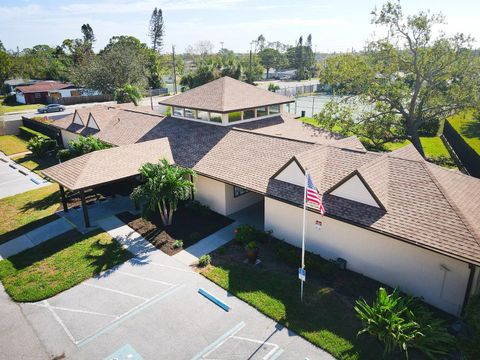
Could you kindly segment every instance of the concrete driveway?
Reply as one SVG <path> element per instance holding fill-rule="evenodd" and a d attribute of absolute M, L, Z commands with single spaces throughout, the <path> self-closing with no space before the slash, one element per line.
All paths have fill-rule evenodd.
<path fill-rule="evenodd" d="M 259 359 L 267 360 L 282 359 L 333 359 L 330 355 L 317 348 L 201 276 L 173 258 L 157 250 L 149 248 L 146 252 L 137 252 L 137 257 L 95 278 L 90 279 L 75 287 L 45 301 L 21 304 L 22 311 L 50 356 L 64 355 L 70 359 Z M 199 288 L 204 288 L 229 305 L 232 309 L 227 312 L 197 292 Z"/>

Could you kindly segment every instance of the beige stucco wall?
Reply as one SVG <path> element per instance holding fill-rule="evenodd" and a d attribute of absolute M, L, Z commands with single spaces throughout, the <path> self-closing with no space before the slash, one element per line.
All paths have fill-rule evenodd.
<path fill-rule="evenodd" d="M 329 259 L 343 258 L 347 260 L 347 268 L 394 287 L 398 286 L 405 292 L 422 297 L 429 303 L 452 314 L 458 315 L 464 299 L 469 276 L 469 269 L 466 263 L 409 244 L 368 230 L 307 211 L 306 226 L 306 249 Z M 301 246 L 302 220 L 302 209 L 270 198 L 265 198 L 265 230 L 273 230 L 273 235 L 299 247 Z M 315 220 L 322 220 L 322 226 L 320 230 L 315 229 Z M 446 266 L 450 271 L 443 271 L 441 266 Z"/>
<path fill-rule="evenodd" d="M 253 204 L 263 200 L 263 196 L 250 192 L 235 198 L 233 190 L 233 186 L 228 184 L 199 175 L 194 179 L 196 190 L 194 198 L 203 204 L 209 206 L 214 211 L 227 216 Z"/>
<path fill-rule="evenodd" d="M 234 186 L 226 184 L 225 187 L 226 212 L 226 216 L 234 213 L 263 200 L 263 196 L 257 193 L 251 192 L 242 195 L 235 198 L 234 195 Z"/>
<path fill-rule="evenodd" d="M 15 135 L 19 134 L 19 127 L 23 125 L 23 123 L 21 119 L 16 120 L 12 120 L 6 121 L 1 115 L 0 117 L 0 135 Z"/>
<path fill-rule="evenodd" d="M 80 135 L 67 131 L 62 129 L 61 131 L 62 139 L 63 144 L 66 149 L 68 147 L 68 143 L 70 140 L 74 140 L 78 138 Z"/>

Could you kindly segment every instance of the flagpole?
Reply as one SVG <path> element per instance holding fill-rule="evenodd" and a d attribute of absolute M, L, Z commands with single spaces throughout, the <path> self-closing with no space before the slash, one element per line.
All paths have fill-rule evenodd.
<path fill-rule="evenodd" d="M 304 195 L 303 199 L 304 201 L 303 212 L 303 216 L 302 237 L 302 241 L 301 268 L 304 269 L 305 267 L 305 234 L 306 212 L 306 207 L 307 183 L 308 175 L 306 167 L 305 169 L 304 190 Z M 303 303 L 303 290 L 304 282 L 305 281 L 301 280 L 301 300 Z"/>

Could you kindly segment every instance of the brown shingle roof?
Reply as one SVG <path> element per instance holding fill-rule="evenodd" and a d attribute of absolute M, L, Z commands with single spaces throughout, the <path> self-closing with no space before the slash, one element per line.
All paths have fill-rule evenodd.
<path fill-rule="evenodd" d="M 19 86 L 16 87 L 16 90 L 26 93 L 45 92 L 59 90 L 67 88 L 74 87 L 74 85 L 69 83 L 64 83 L 53 81 L 46 81 L 44 82 L 37 82 L 31 85 Z"/>
<path fill-rule="evenodd" d="M 114 145 L 124 145 L 137 142 L 159 123 L 164 118 L 163 116 L 144 109 L 130 109 L 117 106 L 105 106 L 100 105 L 96 106 L 76 109 L 76 112 L 81 118 L 85 126 L 81 126 L 73 123 L 74 114 L 66 116 L 52 123 L 52 126 L 85 136 L 91 135 L 101 140 Z M 86 126 L 91 113 L 100 130 L 93 129 Z"/>
<path fill-rule="evenodd" d="M 294 102 L 294 99 L 272 92 L 266 90 L 226 76 L 200 86 L 189 90 L 185 92 L 161 101 L 158 103 L 165 105 L 183 107 L 223 113 L 268 105 L 279 104 Z"/>
<path fill-rule="evenodd" d="M 301 165 L 308 168 L 316 185 L 322 195 L 327 215 L 378 231 L 459 259 L 480 264 L 480 204 L 480 180 L 430 164 L 413 153 L 411 148 L 388 154 L 383 154 L 345 150 L 326 145 L 316 147 L 296 156 Z M 337 197 L 328 193 L 330 188 L 356 171 L 360 173 L 386 210 Z M 301 205 L 303 193 L 302 187 L 271 179 L 268 190 L 268 195 Z"/>
<path fill-rule="evenodd" d="M 306 141 L 285 138 L 285 134 L 295 139 L 308 128 L 302 128 L 297 135 L 275 132 L 274 127 L 284 128 L 287 119 L 283 116 L 238 125 L 240 129 L 171 118 L 157 118 L 143 127 L 144 115 L 133 117 L 134 127 L 123 121 L 118 129 L 109 121 L 102 121 L 99 110 L 93 112 L 101 129 L 110 135 L 112 144 L 130 141 L 142 142 L 167 137 L 173 161 L 179 165 L 193 169 L 201 174 L 299 205 L 302 204 L 303 188 L 270 178 L 290 159 L 296 158 L 301 165 L 308 168 L 322 196 L 329 216 L 398 238 L 428 249 L 480 265 L 480 180 L 436 166 L 425 161 L 411 146 L 386 154 L 370 152 L 361 147 L 355 137 L 336 140 L 316 136 L 315 132 L 305 134 Z M 385 208 L 378 208 L 345 199 L 329 194 L 328 190 L 357 171 Z M 111 167 L 111 159 L 89 159 L 96 155 L 90 155 L 79 163 L 74 159 L 65 163 L 62 171 L 53 174 L 49 168 L 45 172 L 62 180 L 62 176 L 71 179 L 70 186 L 85 186 L 91 181 L 88 174 L 98 170 L 103 175 L 102 162 Z M 111 172 L 130 163 L 132 156 L 127 148 L 123 158 L 118 157 Z M 77 167 L 91 170 L 86 172 L 78 171 Z M 166 153 L 162 146 L 159 154 Z M 158 157 L 147 161 L 158 161 Z"/>
<path fill-rule="evenodd" d="M 165 158 L 173 164 L 173 159 L 168 139 L 164 138 L 136 144 L 133 144 L 101 150 L 89 153 L 51 167 L 42 171 L 44 175 L 71 190 L 76 190 L 95 186 L 136 175 L 141 165 L 148 162 L 158 162 L 161 158 Z"/>

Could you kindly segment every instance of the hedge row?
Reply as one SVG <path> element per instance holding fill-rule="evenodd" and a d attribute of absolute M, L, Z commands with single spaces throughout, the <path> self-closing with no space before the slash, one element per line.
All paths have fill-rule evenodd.
<path fill-rule="evenodd" d="M 41 133 L 24 126 L 20 126 L 19 128 L 21 136 L 27 140 L 29 140 L 34 137 L 41 137 L 46 139 L 50 139 L 51 138 Z"/>

